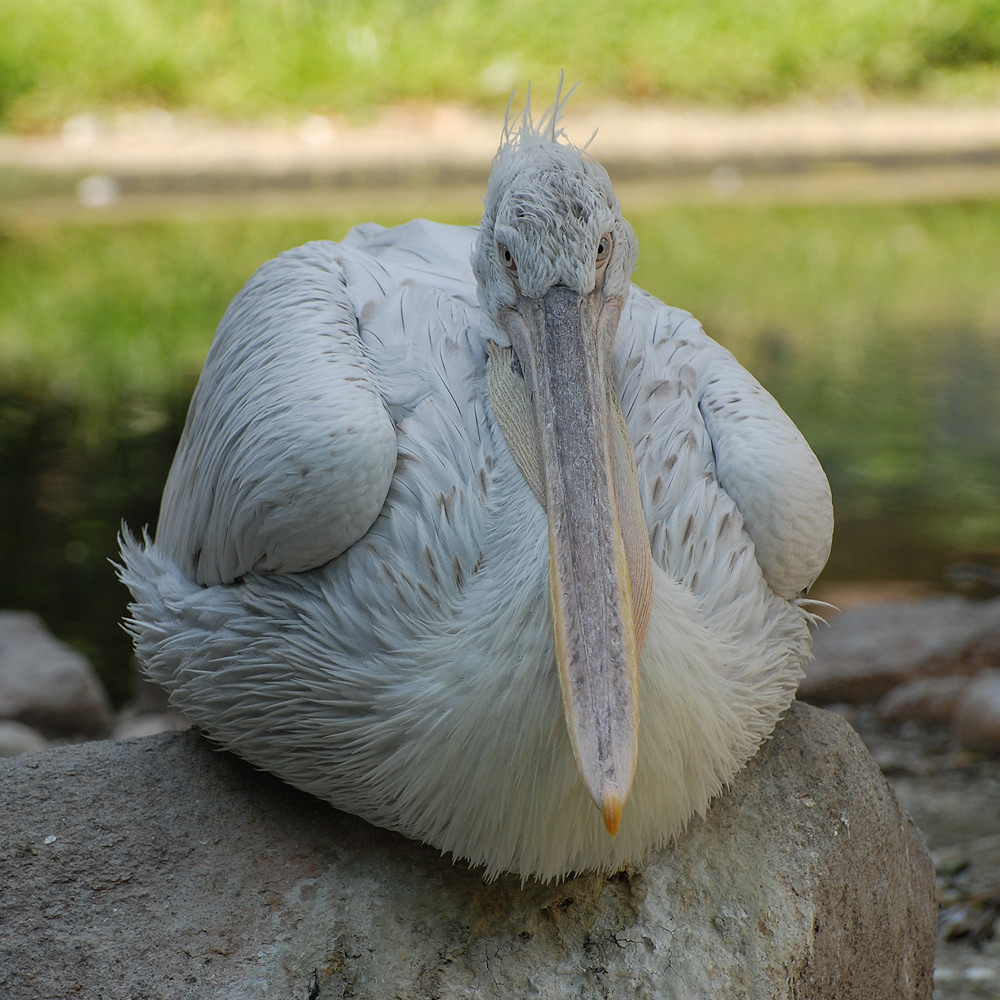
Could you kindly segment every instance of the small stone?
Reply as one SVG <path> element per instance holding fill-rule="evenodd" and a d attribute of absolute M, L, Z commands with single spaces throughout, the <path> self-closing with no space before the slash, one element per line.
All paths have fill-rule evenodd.
<path fill-rule="evenodd" d="M 949 723 L 953 719 L 957 703 L 969 685 L 970 679 L 964 676 L 918 678 L 904 683 L 890 691 L 878 702 L 878 715 L 883 722 L 895 723 L 909 721 L 937 724 Z"/>
<path fill-rule="evenodd" d="M 109 729 L 112 719 L 111 708 L 107 696 L 90 663 L 84 656 L 53 636 L 38 616 L 30 612 L 4 611 L 0 613 L 0 718 L 22 722 L 37 729 L 45 736 L 102 735 Z"/>
<path fill-rule="evenodd" d="M 150 736 L 165 732 L 177 731 L 189 728 L 191 724 L 177 712 L 164 712 L 162 713 L 148 713 L 124 715 L 116 722 L 112 736 L 116 739 L 127 739 Z"/>
<path fill-rule="evenodd" d="M 40 751 L 48 748 L 49 743 L 40 733 L 25 724 L 10 720 L 1 720 L 0 725 L 0 757 L 14 757 L 22 754 Z"/>
<path fill-rule="evenodd" d="M 956 706 L 955 717 L 955 727 L 956 737 L 964 746 L 992 751 L 1000 751 L 1000 670 L 993 669 L 983 671 L 973 678 Z"/>
<path fill-rule="evenodd" d="M 966 969 L 964 975 L 966 980 L 981 983 L 990 981 L 998 977 L 995 970 L 989 967 L 983 966 L 973 966 Z"/>
<path fill-rule="evenodd" d="M 121 196 L 120 185 L 116 179 L 107 175 L 100 174 L 83 177 L 79 182 L 76 189 L 77 198 L 80 204 L 88 208 L 105 208 L 117 202 Z"/>

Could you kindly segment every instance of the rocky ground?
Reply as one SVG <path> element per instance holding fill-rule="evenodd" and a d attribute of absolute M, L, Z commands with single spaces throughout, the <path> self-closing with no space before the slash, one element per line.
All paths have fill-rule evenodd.
<path fill-rule="evenodd" d="M 937 1000 L 1000 999 L 1000 598 L 976 601 L 953 595 L 855 607 L 834 617 L 816 635 L 816 662 L 802 686 L 802 698 L 841 713 L 860 734 L 904 806 L 923 832 L 935 862 L 941 906 L 935 990 Z M 19 612 L 2 612 L 0 624 L 0 755 L 11 755 L 91 738 L 145 735 L 185 725 L 170 713 L 156 691 L 144 689 L 136 703 L 115 714 L 86 659 L 54 639 L 37 617 Z"/>
<path fill-rule="evenodd" d="M 961 746 L 947 727 L 912 721 L 884 723 L 873 705 L 842 709 L 879 764 L 900 801 L 923 832 L 935 864 L 941 909 L 934 995 L 937 1000 L 972 1000 L 976 998 L 1000 998 L 1000 757 L 997 752 L 972 751 Z"/>
<path fill-rule="evenodd" d="M 881 603 L 863 603 L 831 618 L 829 628 L 820 627 L 815 638 L 816 659 L 802 686 L 799 696 L 842 713 L 860 734 L 903 805 L 921 829 L 934 859 L 941 907 L 934 996 L 939 1000 L 1000 999 L 1000 669 L 1000 598 L 971 600 L 955 594 Z M 826 594 L 844 607 L 852 602 L 851 595 Z"/>

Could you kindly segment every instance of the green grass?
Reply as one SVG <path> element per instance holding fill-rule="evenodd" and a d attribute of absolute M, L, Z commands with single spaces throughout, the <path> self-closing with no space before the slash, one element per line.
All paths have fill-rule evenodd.
<path fill-rule="evenodd" d="M 837 4 L 800 0 L 690 2 L 686 0 L 559 0 L 540 6 L 532 0 L 507 0 L 501 5 L 481 0 L 239 0 L 46 0 L 43 4 L 0 0 L 0 122 L 19 129 L 48 128 L 76 112 L 153 106 L 203 109 L 218 115 L 255 118 L 306 111 L 364 113 L 389 101 L 442 99 L 489 103 L 530 79 L 547 94 L 562 69 L 570 81 L 583 80 L 582 96 L 745 104 L 808 95 L 828 98 L 845 92 L 885 96 L 995 99 L 1000 91 L 1000 0 L 843 0 Z"/>

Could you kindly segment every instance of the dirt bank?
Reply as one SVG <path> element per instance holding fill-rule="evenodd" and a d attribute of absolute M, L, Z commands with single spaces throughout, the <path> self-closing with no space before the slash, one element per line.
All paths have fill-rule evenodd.
<path fill-rule="evenodd" d="M 674 191 L 724 197 L 770 190 L 788 198 L 818 182 L 834 196 L 867 190 L 876 197 L 923 196 L 922 192 L 1000 196 L 1000 106 L 880 105 L 799 105 L 739 112 L 616 105 L 576 106 L 569 104 L 565 124 L 570 137 L 582 144 L 594 135 L 590 148 L 619 183 L 654 183 L 662 196 Z M 230 191 L 235 177 L 242 189 L 290 189 L 483 183 L 500 134 L 501 116 L 451 105 L 390 107 L 369 123 L 312 115 L 298 121 L 245 125 L 214 122 L 192 115 L 176 115 L 157 109 L 110 118 L 84 114 L 67 121 L 58 135 L 0 136 L 0 186 L 8 196 L 67 193 L 89 174 L 112 177 L 120 194 Z"/>

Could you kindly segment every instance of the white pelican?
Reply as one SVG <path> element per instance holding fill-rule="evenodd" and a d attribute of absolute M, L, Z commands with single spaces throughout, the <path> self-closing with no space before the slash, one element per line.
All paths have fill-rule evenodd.
<path fill-rule="evenodd" d="M 811 641 L 800 600 L 827 560 L 833 513 L 827 479 L 807 443 L 770 395 L 691 318 L 630 284 L 638 247 L 603 167 L 563 136 L 559 99 L 536 126 L 528 107 L 506 124 L 477 229 L 414 221 L 394 229 L 360 225 L 340 243 L 312 242 L 263 265 L 235 298 L 218 327 L 164 491 L 155 540 L 123 538 L 121 576 L 133 594 L 128 623 L 144 672 L 169 690 L 172 703 L 217 744 L 340 808 L 498 873 L 550 879 L 576 872 L 615 870 L 675 837 L 754 753 L 792 700 Z"/>

